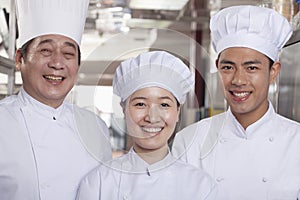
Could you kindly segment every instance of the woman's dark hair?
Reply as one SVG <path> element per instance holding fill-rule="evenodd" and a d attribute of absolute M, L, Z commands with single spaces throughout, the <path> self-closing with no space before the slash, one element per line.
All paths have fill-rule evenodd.
<path fill-rule="evenodd" d="M 23 57 L 24 61 L 26 61 L 27 52 L 29 47 L 32 42 L 33 42 L 34 38 L 30 40 L 23 45 L 20 49 L 21 56 Z M 81 63 L 81 53 L 80 48 L 77 44 L 78 54 L 78 65 L 82 64 Z"/>

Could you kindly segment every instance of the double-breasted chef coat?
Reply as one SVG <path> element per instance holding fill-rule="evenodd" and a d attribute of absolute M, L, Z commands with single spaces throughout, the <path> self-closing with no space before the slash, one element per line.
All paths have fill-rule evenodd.
<path fill-rule="evenodd" d="M 219 191 L 217 199 L 224 200 L 288 200 L 297 199 L 297 192 L 300 187 L 300 124 L 276 114 L 270 102 L 269 107 L 264 116 L 245 130 L 239 123 L 233 115 L 230 109 L 226 112 L 200 121 L 185 128 L 176 135 L 172 151 L 173 155 L 187 162 L 203 169 L 211 175 L 217 182 Z M 221 121 L 225 122 L 219 130 L 215 143 L 208 139 L 209 128 L 210 129 Z M 211 150 L 207 151 L 207 142 L 210 142 Z M 209 152 L 204 156 L 202 151 Z M 202 148 L 206 145 L 206 149 Z"/>
<path fill-rule="evenodd" d="M 64 102 L 59 108 L 55 109 L 45 105 L 37 101 L 31 97 L 21 88 L 20 93 L 3 99 L 0 103 L 0 200 L 74 200 L 80 180 L 92 169 L 102 161 L 111 160 L 111 149 L 108 141 L 108 130 L 104 122 L 97 118 L 90 112 Z M 98 143 L 102 152 L 97 155 L 89 151 L 88 147 L 81 138 L 79 129 L 84 131 L 84 125 L 87 127 L 94 127 L 92 135 L 96 136 L 100 140 Z M 78 123 L 77 118 L 74 113 L 80 116 L 88 116 L 84 122 Z M 85 136 L 89 133 L 81 133 Z M 98 121 L 96 125 L 92 122 Z"/>
<path fill-rule="evenodd" d="M 181 200 L 185 199 L 192 200 L 210 200 L 215 199 L 217 190 L 215 181 L 207 174 L 191 165 L 189 165 L 173 158 L 170 153 L 162 160 L 151 165 L 148 164 L 143 160 L 131 149 L 127 154 L 95 169 L 84 178 L 79 188 L 77 196 L 77 200 L 130 200 Z"/>

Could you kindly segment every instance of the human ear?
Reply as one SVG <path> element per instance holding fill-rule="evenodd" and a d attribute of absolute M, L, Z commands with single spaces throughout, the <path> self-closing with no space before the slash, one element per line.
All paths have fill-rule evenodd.
<path fill-rule="evenodd" d="M 278 76 L 281 69 L 281 63 L 277 61 L 278 62 L 273 62 L 275 63 L 271 66 L 270 71 L 270 84 L 274 83 L 276 80 L 276 79 Z"/>
<path fill-rule="evenodd" d="M 21 70 L 21 66 L 24 62 L 23 56 L 21 55 L 21 51 L 19 48 L 16 52 L 15 59 L 16 70 L 19 71 Z"/>

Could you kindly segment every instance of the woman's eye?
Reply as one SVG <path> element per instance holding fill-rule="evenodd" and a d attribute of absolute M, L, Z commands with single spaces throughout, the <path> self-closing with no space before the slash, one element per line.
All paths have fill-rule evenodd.
<path fill-rule="evenodd" d="M 171 106 L 167 103 L 162 103 L 161 106 L 164 107 L 169 107 Z"/>
<path fill-rule="evenodd" d="M 133 105 L 139 107 L 145 106 L 145 104 L 141 102 L 137 103 Z"/>

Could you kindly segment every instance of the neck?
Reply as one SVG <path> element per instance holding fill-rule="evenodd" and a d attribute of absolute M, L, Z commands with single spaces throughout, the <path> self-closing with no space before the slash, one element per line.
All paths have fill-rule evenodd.
<path fill-rule="evenodd" d="M 262 109 L 259 110 L 255 112 L 245 113 L 233 113 L 233 114 L 237 120 L 242 126 L 246 131 L 247 127 L 251 125 L 257 121 L 265 115 L 265 114 L 268 110 L 268 101 L 266 106 Z"/>
<path fill-rule="evenodd" d="M 136 146 L 134 146 L 134 150 L 143 160 L 149 164 L 153 164 L 165 158 L 168 153 L 168 147 L 167 145 L 162 148 L 157 149 L 153 150 L 143 149 Z"/>
<path fill-rule="evenodd" d="M 41 98 L 36 95 L 35 95 L 28 91 L 26 87 L 23 87 L 23 88 L 27 95 L 29 95 L 29 96 L 42 104 L 46 105 L 47 106 L 51 107 L 55 109 L 62 105 L 64 100 L 65 99 L 58 99 L 60 100 L 52 99 L 54 100 L 49 99 Z"/>

